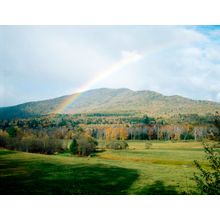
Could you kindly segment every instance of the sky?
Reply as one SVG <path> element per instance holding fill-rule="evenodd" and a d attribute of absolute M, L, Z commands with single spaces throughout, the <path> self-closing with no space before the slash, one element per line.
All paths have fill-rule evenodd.
<path fill-rule="evenodd" d="M 152 90 L 167 95 L 179 95 L 193 99 L 220 101 L 220 26 L 0 26 L 0 107 L 14 105 L 26 102 L 48 99 L 96 88 L 128 88 L 134 90 Z"/>

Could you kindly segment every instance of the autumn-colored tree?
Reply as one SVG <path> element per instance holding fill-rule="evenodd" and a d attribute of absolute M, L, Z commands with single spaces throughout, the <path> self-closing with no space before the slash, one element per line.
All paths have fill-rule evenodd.
<path fill-rule="evenodd" d="M 122 127 L 121 129 L 120 127 L 119 133 L 120 139 L 123 140 L 127 140 L 128 138 L 128 129 L 124 127 Z"/>
<path fill-rule="evenodd" d="M 4 132 L 1 128 L 0 130 L 0 136 L 4 137 L 8 137 L 9 135 L 5 130 Z"/>
<path fill-rule="evenodd" d="M 112 134 L 112 129 L 113 128 L 109 127 L 105 129 L 105 136 L 107 141 L 111 140 Z"/>
<path fill-rule="evenodd" d="M 77 154 L 80 156 L 87 156 L 94 152 L 96 147 L 98 144 L 98 143 L 95 139 L 88 135 L 84 134 L 79 134 L 81 135 L 77 135 L 75 138 L 77 142 L 78 146 L 77 147 Z"/>

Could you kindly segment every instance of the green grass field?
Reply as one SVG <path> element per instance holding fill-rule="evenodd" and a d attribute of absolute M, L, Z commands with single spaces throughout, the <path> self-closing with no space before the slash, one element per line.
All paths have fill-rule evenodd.
<path fill-rule="evenodd" d="M 68 153 L 57 155 L 43 155 L 12 151 L 0 149 L 0 194 L 101 194 L 141 194 L 145 195 L 150 194 L 196 194 L 195 183 L 193 179 L 193 174 L 196 170 L 193 164 L 193 160 L 200 160 L 205 166 L 204 154 L 201 142 L 152 142 L 150 149 L 146 149 L 144 141 L 129 141 L 129 150 L 108 150 L 98 153 L 93 157 L 82 157 L 72 156 Z M 101 147 L 104 144 L 100 143 Z"/>

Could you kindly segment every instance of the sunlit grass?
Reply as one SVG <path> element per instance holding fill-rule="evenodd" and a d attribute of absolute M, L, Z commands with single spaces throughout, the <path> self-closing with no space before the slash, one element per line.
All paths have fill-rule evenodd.
<path fill-rule="evenodd" d="M 173 194 L 196 193 L 195 184 L 193 178 L 193 174 L 196 170 L 193 163 L 194 160 L 198 160 L 205 164 L 204 158 L 204 154 L 201 142 L 152 142 L 150 149 L 145 149 L 145 141 L 129 141 L 129 150 L 107 150 L 96 154 L 96 157 L 81 157 L 73 156 L 67 152 L 59 155 L 44 155 L 10 151 L 1 149 L 0 152 L 0 188 L 1 194 Z"/>

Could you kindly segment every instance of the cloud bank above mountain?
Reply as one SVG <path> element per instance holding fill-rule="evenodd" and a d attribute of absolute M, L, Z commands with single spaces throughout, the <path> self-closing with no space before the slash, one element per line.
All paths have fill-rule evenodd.
<path fill-rule="evenodd" d="M 73 93 L 77 91 L 103 87 L 118 88 L 129 88 L 135 90 L 153 90 L 168 95 L 176 94 L 196 99 L 206 99 L 220 102 L 220 27 L 216 26 L 0 26 L 0 106 L 6 106 L 34 100 L 40 100 Z"/>

